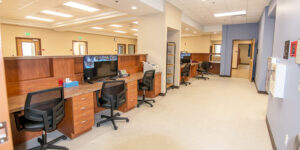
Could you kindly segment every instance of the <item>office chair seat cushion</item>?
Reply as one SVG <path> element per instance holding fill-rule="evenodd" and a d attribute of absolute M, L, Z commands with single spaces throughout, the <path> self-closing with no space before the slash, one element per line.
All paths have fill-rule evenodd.
<path fill-rule="evenodd" d="M 24 117 L 26 116 L 21 116 L 20 119 L 20 124 L 22 124 L 23 128 L 26 130 L 35 131 L 39 131 L 43 129 L 44 129 L 45 125 L 44 127 L 44 122 L 34 121 L 29 120 Z M 51 119 L 52 121 L 52 116 L 50 116 L 49 118 L 48 116 L 48 121 L 51 126 L 52 124 Z"/>

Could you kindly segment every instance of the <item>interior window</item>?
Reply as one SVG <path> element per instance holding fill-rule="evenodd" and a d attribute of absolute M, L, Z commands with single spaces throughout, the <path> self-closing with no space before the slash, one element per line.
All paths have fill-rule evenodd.
<path fill-rule="evenodd" d="M 41 55 L 40 39 L 30 38 L 16 38 L 17 48 L 17 55 L 20 56 L 36 56 Z"/>
<path fill-rule="evenodd" d="M 86 41 L 73 41 L 73 54 L 76 55 L 86 55 L 88 54 L 87 43 Z"/>
<path fill-rule="evenodd" d="M 135 45 L 133 44 L 128 44 L 128 54 L 135 54 Z"/>

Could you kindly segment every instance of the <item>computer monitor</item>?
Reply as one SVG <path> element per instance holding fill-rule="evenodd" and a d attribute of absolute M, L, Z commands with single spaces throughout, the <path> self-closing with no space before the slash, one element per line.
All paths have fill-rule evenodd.
<path fill-rule="evenodd" d="M 181 64 L 186 63 L 190 63 L 191 61 L 191 54 L 189 53 L 181 53 Z"/>
<path fill-rule="evenodd" d="M 84 79 L 87 81 L 100 80 L 104 78 L 114 77 L 118 75 L 118 56 L 116 55 L 92 55 L 88 56 L 84 56 Z"/>

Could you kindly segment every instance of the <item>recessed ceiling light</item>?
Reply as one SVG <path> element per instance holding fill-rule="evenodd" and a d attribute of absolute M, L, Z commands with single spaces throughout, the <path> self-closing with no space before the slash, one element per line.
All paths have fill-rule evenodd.
<path fill-rule="evenodd" d="M 138 21 L 135 21 L 131 23 L 138 24 Z"/>
<path fill-rule="evenodd" d="M 55 20 L 43 18 L 31 16 L 27 16 L 24 18 L 30 19 L 44 21 L 48 22 L 52 22 Z"/>
<path fill-rule="evenodd" d="M 230 16 L 241 15 L 245 15 L 246 13 L 246 12 L 244 9 L 243 11 L 229 12 L 224 13 L 220 13 L 214 14 L 215 17 L 219 17 Z"/>
<path fill-rule="evenodd" d="M 101 30 L 105 28 L 102 27 L 90 27 L 93 29 Z"/>
<path fill-rule="evenodd" d="M 198 32 L 196 31 L 192 32 L 195 34 Z"/>
<path fill-rule="evenodd" d="M 95 8 L 85 5 L 75 2 L 71 1 L 64 3 L 65 6 L 67 6 L 83 10 L 87 11 L 92 12 L 98 11 L 100 9 Z"/>
<path fill-rule="evenodd" d="M 55 15 L 55 16 L 68 17 L 66 18 L 71 17 L 73 16 L 69 14 L 66 14 L 54 11 L 48 10 L 42 10 L 41 12 L 45 14 Z"/>
<path fill-rule="evenodd" d="M 138 29 L 134 28 L 130 30 L 134 31 L 138 31 Z"/>
<path fill-rule="evenodd" d="M 118 30 L 113 32 L 122 33 L 128 33 L 124 31 L 120 31 Z"/>
<path fill-rule="evenodd" d="M 132 11 L 133 10 L 136 10 L 138 8 L 135 6 L 131 6 Z"/>
<path fill-rule="evenodd" d="M 119 28 L 124 26 L 116 24 L 115 24 L 114 24 L 110 25 L 110 26 Z"/>
<path fill-rule="evenodd" d="M 190 28 L 186 28 L 184 29 L 188 31 L 189 29 Z"/>

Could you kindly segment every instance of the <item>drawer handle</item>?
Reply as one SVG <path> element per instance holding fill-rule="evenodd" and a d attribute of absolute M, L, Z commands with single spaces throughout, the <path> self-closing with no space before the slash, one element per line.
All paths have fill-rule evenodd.
<path fill-rule="evenodd" d="M 85 110 L 87 107 L 81 107 L 81 110 Z"/>
<path fill-rule="evenodd" d="M 87 122 L 87 120 L 85 120 L 80 123 L 83 124 Z"/>
<path fill-rule="evenodd" d="M 82 101 L 86 100 L 86 98 L 81 98 L 81 102 Z"/>

